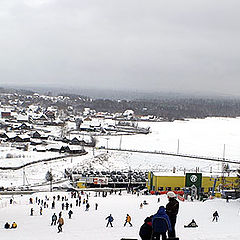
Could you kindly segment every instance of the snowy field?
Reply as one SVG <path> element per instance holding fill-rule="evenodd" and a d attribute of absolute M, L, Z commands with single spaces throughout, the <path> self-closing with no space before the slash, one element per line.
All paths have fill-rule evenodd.
<path fill-rule="evenodd" d="M 225 157 L 232 159 L 240 159 L 240 118 L 207 118 L 205 119 L 191 119 L 188 121 L 160 122 L 140 122 L 138 123 L 140 127 L 150 127 L 152 132 L 147 135 L 128 135 L 122 137 L 122 143 L 120 136 L 104 137 L 98 137 L 98 146 L 107 146 L 107 138 L 109 138 L 108 142 L 108 146 L 114 148 L 119 148 L 121 142 L 122 149 L 136 149 L 141 150 L 177 152 L 178 144 L 179 139 L 179 152 L 182 153 L 193 154 L 203 156 L 223 157 L 223 149 L 225 143 Z"/>
<path fill-rule="evenodd" d="M 120 196 L 115 194 L 109 195 L 105 198 L 99 197 L 95 197 L 95 193 L 92 192 L 89 198 L 90 208 L 89 212 L 85 211 L 85 205 L 78 207 L 75 206 L 75 199 L 71 199 L 69 193 L 60 193 L 59 194 L 68 196 L 69 203 L 73 202 L 73 215 L 72 219 L 68 219 L 67 211 L 63 211 L 63 217 L 65 221 L 62 233 L 57 233 L 57 226 L 50 226 L 51 220 L 51 216 L 55 211 L 57 215 L 61 209 L 62 201 L 57 201 L 55 210 L 43 208 L 43 215 L 39 216 L 39 206 L 36 204 L 30 205 L 28 202 L 29 196 L 34 198 L 37 196 L 43 199 L 45 195 L 50 196 L 49 204 L 51 204 L 53 194 L 56 195 L 59 193 L 40 193 L 21 197 L 14 197 L 15 205 L 9 205 L 9 198 L 3 196 L 0 202 L 0 233 L 1 239 L 8 240 L 18 239 L 19 240 L 46 240 L 55 239 L 64 240 L 68 239 L 75 240 L 97 240 L 119 240 L 123 237 L 140 239 L 138 234 L 140 227 L 146 217 L 156 213 L 160 205 L 166 206 L 167 200 L 165 195 L 161 196 L 161 202 L 157 203 L 157 196 L 138 196 L 124 193 Z M 204 202 L 180 202 L 180 208 L 177 220 L 176 229 L 178 237 L 182 240 L 211 240 L 215 239 L 224 240 L 236 240 L 240 239 L 240 221 L 239 210 L 240 206 L 239 201 L 231 201 L 227 204 L 225 200 L 215 199 Z M 7 230 L 2 228 L 7 220 L 11 224 L 14 220 L 18 224 L 18 228 L 13 230 L 11 229 Z M 195 229 L 187 229 L 182 226 L 188 223 L 194 218 L 199 227 Z M 113 227 L 106 228 L 106 217 L 111 213 L 114 219 Z M 125 219 L 127 213 L 132 217 L 133 227 L 123 226 Z M 219 222 L 212 222 L 212 213 L 217 210 L 220 216 Z M 149 204 L 140 209 L 139 206 L 145 199 Z M 30 208 L 34 207 L 34 216 L 30 216 Z M 95 203 L 98 203 L 98 211 L 95 210 Z"/>

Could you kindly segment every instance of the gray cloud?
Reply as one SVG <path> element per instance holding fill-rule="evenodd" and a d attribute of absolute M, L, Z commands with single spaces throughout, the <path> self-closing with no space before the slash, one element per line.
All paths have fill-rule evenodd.
<path fill-rule="evenodd" d="M 213 91 L 221 93 L 240 94 L 239 68 L 240 52 L 239 44 L 240 36 L 239 28 L 240 22 L 239 8 L 240 2 L 236 0 L 181 0 L 144 0 L 36 0 L 1 0 L 0 7 L 0 84 L 36 85 L 67 86 L 85 88 L 134 89 L 152 91 Z"/>

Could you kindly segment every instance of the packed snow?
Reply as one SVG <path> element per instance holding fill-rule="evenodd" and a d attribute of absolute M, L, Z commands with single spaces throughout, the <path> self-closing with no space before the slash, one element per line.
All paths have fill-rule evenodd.
<path fill-rule="evenodd" d="M 70 197 L 70 193 L 45 193 L 39 193 L 24 196 L 14 197 L 14 204 L 9 205 L 9 197 L 3 197 L 0 201 L 0 234 L 2 239 L 7 240 L 17 239 L 21 240 L 60 239 L 68 239 L 75 240 L 84 239 L 93 240 L 97 239 L 108 240 L 119 240 L 124 237 L 129 238 L 140 239 L 138 234 L 140 227 L 143 223 L 146 217 L 155 214 L 160 205 L 166 206 L 168 201 L 166 195 L 161 195 L 159 204 L 157 200 L 158 196 L 133 195 L 123 192 L 123 195 L 113 194 L 106 197 L 99 196 L 95 197 L 95 193 L 91 191 L 89 199 L 90 210 L 85 212 L 85 205 L 76 208 L 75 203 L 76 199 Z M 220 199 L 213 199 L 205 202 L 191 201 L 180 202 L 179 214 L 177 218 L 176 231 L 178 237 L 182 240 L 211 240 L 215 239 L 224 240 L 238 240 L 240 237 L 240 217 L 239 215 L 240 205 L 238 200 L 233 200 L 228 203 L 224 200 Z M 54 212 L 58 215 L 61 210 L 62 201 L 56 201 L 56 209 L 43 208 L 43 215 L 40 216 L 39 211 L 40 207 L 36 203 L 29 205 L 29 198 L 32 197 L 34 201 L 36 196 L 44 200 L 46 194 L 50 199 L 47 204 L 51 205 L 53 195 L 58 195 L 65 196 L 66 194 L 69 203 L 73 203 L 73 214 L 72 219 L 68 219 L 67 210 L 62 211 L 65 222 L 62 233 L 57 233 L 57 226 L 51 226 L 51 217 Z M 12 223 L 14 220 L 18 225 L 17 229 L 4 229 L 3 227 L 6 222 Z M 200 227 L 191 229 L 182 227 L 189 223 L 193 218 Z M 128 226 L 124 227 L 123 225 L 127 214 L 131 215 L 133 227 Z M 114 219 L 113 223 L 113 227 L 106 227 L 107 221 L 104 219 L 111 213 Z M 217 210 L 220 216 L 218 222 L 212 222 L 212 213 Z M 149 204 L 140 209 L 140 203 L 146 200 Z M 30 216 L 30 210 L 32 206 L 34 210 L 34 216 Z M 95 210 L 95 203 L 98 203 L 98 210 Z M 86 198 L 83 194 L 82 199 Z"/>

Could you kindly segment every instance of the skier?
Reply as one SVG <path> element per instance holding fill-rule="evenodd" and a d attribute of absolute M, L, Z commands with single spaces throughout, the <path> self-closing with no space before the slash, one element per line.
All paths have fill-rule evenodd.
<path fill-rule="evenodd" d="M 140 204 L 140 209 L 144 208 L 143 207 L 143 203 Z"/>
<path fill-rule="evenodd" d="M 217 223 L 218 222 L 218 218 L 219 216 L 217 211 L 216 210 L 213 214 L 213 218 L 212 223 L 215 219 Z"/>
<path fill-rule="evenodd" d="M 32 207 L 30 211 L 30 216 L 33 216 L 34 211 Z"/>
<path fill-rule="evenodd" d="M 55 213 L 52 215 L 52 219 L 51 226 L 54 225 L 56 225 L 57 217 Z"/>
<path fill-rule="evenodd" d="M 172 237 L 172 238 L 176 237 L 175 228 L 176 220 L 179 208 L 179 202 L 174 198 L 176 198 L 176 194 L 174 192 L 170 191 L 167 194 L 168 199 L 169 201 L 167 205 L 166 206 L 166 212 L 169 217 L 171 224 L 172 231 L 170 231 L 168 232 L 169 238 Z"/>
<path fill-rule="evenodd" d="M 124 225 L 125 227 L 128 222 L 131 227 L 132 227 L 131 221 L 131 217 L 127 214 L 126 219 Z"/>
<path fill-rule="evenodd" d="M 98 203 L 95 203 L 95 209 L 96 211 L 98 207 Z"/>
<path fill-rule="evenodd" d="M 52 209 L 55 209 L 55 201 L 53 201 L 52 204 Z"/>
<path fill-rule="evenodd" d="M 69 216 L 69 218 L 70 220 L 73 213 L 73 211 L 71 210 L 69 210 L 68 214 Z"/>
<path fill-rule="evenodd" d="M 160 206 L 158 212 L 153 216 L 152 221 L 152 228 L 153 230 L 152 239 L 156 240 L 160 240 L 160 236 L 162 236 L 162 240 L 168 239 L 166 237 L 166 232 L 169 231 L 171 232 L 172 231 L 171 224 L 170 220 L 167 214 L 166 213 L 164 206 Z"/>
<path fill-rule="evenodd" d="M 62 232 L 62 226 L 64 225 L 64 221 L 62 217 L 61 216 L 58 220 L 58 233 Z"/>
<path fill-rule="evenodd" d="M 113 227 L 112 223 L 114 219 L 113 218 L 111 214 L 104 220 L 108 220 L 106 227 L 108 227 L 109 223 L 111 227 Z"/>
<path fill-rule="evenodd" d="M 139 234 L 142 240 L 151 240 L 152 232 L 152 219 L 149 217 L 148 217 L 144 220 L 144 224 L 141 226 Z"/>
<path fill-rule="evenodd" d="M 188 225 L 184 225 L 185 228 L 192 227 L 190 228 L 198 227 L 198 226 L 193 218 L 192 220 Z"/>
<path fill-rule="evenodd" d="M 65 204 L 63 202 L 62 204 L 62 210 L 64 210 L 64 208 Z"/>

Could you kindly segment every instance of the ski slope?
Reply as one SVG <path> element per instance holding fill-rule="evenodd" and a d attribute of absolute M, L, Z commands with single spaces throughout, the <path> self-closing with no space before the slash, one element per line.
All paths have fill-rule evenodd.
<path fill-rule="evenodd" d="M 75 240 L 119 240 L 123 237 L 140 239 L 138 232 L 146 217 L 156 213 L 160 205 L 165 206 L 168 200 L 165 195 L 161 196 L 160 204 L 157 201 L 158 196 L 138 196 L 125 193 L 121 196 L 113 194 L 106 197 L 95 197 L 95 193 L 92 192 L 89 198 L 90 207 L 90 211 L 85 211 L 85 205 L 78 207 L 75 206 L 75 199 L 71 199 L 69 193 L 59 193 L 61 195 L 68 195 L 69 203 L 73 202 L 73 214 L 72 219 L 68 219 L 67 212 L 63 210 L 63 217 L 65 221 L 62 233 L 57 233 L 57 226 L 50 226 L 52 213 L 56 212 L 58 214 L 61 208 L 62 201 L 57 201 L 56 210 L 43 208 L 43 215 L 39 216 L 39 206 L 35 204 L 31 205 L 28 203 L 30 195 L 15 197 L 14 200 L 16 203 L 12 205 L 8 204 L 10 197 L 2 197 L 0 201 L 0 233 L 1 239 L 8 240 L 18 239 L 19 240 L 51 240 L 49 239 L 64 240 L 68 239 Z M 203 202 L 193 201 L 195 202 L 180 202 L 180 208 L 177 220 L 176 229 L 177 234 L 181 240 L 211 240 L 215 239 L 222 240 L 236 240 L 240 239 L 240 220 L 239 211 L 240 205 L 238 200 L 233 200 L 228 203 L 224 200 L 220 199 L 216 199 Z M 53 196 L 59 194 L 57 193 L 37 193 L 32 195 L 33 199 L 37 196 L 43 199 L 46 194 L 50 197 L 50 204 Z M 15 220 L 19 228 L 6 230 L 3 227 L 7 220 L 10 224 Z M 187 229 L 182 226 L 189 223 L 194 218 L 199 227 L 194 229 Z M 106 228 L 107 221 L 104 219 L 111 213 L 114 219 L 113 228 L 110 227 Z M 132 217 L 133 227 L 123 226 L 125 219 L 127 213 Z M 212 222 L 212 214 L 216 209 L 220 215 L 219 222 Z M 145 199 L 149 204 L 140 209 L 139 206 Z M 34 216 L 30 216 L 30 208 L 34 207 Z M 98 210 L 95 210 L 95 203 L 98 203 Z"/>

